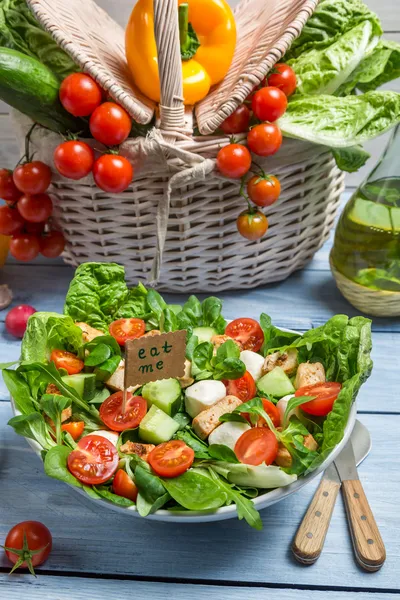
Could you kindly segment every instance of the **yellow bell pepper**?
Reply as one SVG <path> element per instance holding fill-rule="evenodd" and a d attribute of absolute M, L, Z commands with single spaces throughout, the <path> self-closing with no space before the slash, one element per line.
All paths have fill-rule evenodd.
<path fill-rule="evenodd" d="M 236 44 L 236 29 L 234 17 L 231 9 L 225 0 L 177 0 L 179 7 L 180 39 L 181 43 L 184 104 L 192 105 L 206 97 L 211 86 L 220 82 L 225 76 L 231 64 Z M 160 102 L 160 85 L 157 54 L 154 32 L 153 0 L 138 0 L 132 12 L 126 31 L 126 53 L 127 61 L 135 83 L 142 93 L 156 102 Z"/>

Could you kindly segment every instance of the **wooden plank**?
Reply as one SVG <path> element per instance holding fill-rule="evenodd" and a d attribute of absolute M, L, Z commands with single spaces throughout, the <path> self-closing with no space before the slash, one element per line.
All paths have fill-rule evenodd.
<path fill-rule="evenodd" d="M 176 524 L 160 523 L 128 517 L 96 505 L 59 481 L 45 478 L 40 460 L 5 423 L 11 415 L 10 406 L 0 402 L 0 473 L 2 516 L 0 524 L 0 541 L 4 538 L 11 525 L 26 519 L 35 519 L 43 522 L 51 529 L 54 539 L 53 551 L 44 569 L 49 573 L 65 572 L 71 575 L 88 573 L 121 576 L 171 578 L 180 580 L 205 580 L 209 583 L 231 582 L 301 586 L 322 586 L 369 590 L 399 589 L 398 564 L 400 552 L 400 539 L 398 535 L 398 511 L 400 483 L 400 471 L 398 467 L 398 433 L 400 417 L 377 415 L 362 415 L 360 420 L 370 429 L 373 445 L 372 453 L 360 468 L 360 476 L 387 549 L 387 562 L 381 571 L 367 577 L 354 562 L 342 501 L 336 506 L 322 556 L 312 569 L 297 564 L 292 558 L 289 549 L 293 537 L 317 484 L 313 482 L 282 502 L 262 511 L 264 530 L 258 533 L 237 520 L 180 526 Z M 6 558 L 0 555 L 0 567 L 7 568 Z"/>

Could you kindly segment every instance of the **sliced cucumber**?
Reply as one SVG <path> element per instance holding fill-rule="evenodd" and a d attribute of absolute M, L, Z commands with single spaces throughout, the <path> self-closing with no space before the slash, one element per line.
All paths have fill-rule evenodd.
<path fill-rule="evenodd" d="M 139 436 L 143 442 L 155 444 L 159 444 L 170 440 L 180 427 L 179 423 L 177 422 L 160 409 L 153 404 L 148 412 L 141 422 L 139 428 Z"/>
<path fill-rule="evenodd" d="M 281 367 L 277 366 L 271 371 L 262 377 L 257 382 L 257 388 L 261 394 L 270 395 L 279 398 L 295 392 L 292 382 Z"/>
<path fill-rule="evenodd" d="M 179 383 L 176 379 L 170 378 L 147 383 L 143 387 L 142 392 L 142 396 L 147 400 L 149 405 L 154 405 L 162 410 L 168 415 L 173 416 L 180 410 L 181 406 L 182 391 Z"/>
<path fill-rule="evenodd" d="M 197 336 L 199 344 L 205 342 L 211 342 L 211 338 L 216 335 L 217 335 L 217 331 L 211 327 L 197 327 L 193 329 L 193 334 Z"/>
<path fill-rule="evenodd" d="M 74 375 L 69 375 L 62 377 L 63 382 L 67 385 L 74 389 L 79 395 L 83 399 L 89 401 L 93 399 L 96 393 L 96 376 L 92 373 L 81 373 Z"/>

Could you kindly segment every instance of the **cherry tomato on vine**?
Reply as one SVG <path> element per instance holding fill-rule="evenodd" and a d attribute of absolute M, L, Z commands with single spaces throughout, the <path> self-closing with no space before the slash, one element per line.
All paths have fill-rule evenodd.
<path fill-rule="evenodd" d="M 83 142 L 75 140 L 72 140 L 61 143 L 55 150 L 54 155 L 54 164 L 60 174 L 70 179 L 79 180 L 89 175 L 93 168 L 95 157 L 93 149 L 87 144 Z"/>
<path fill-rule="evenodd" d="M 275 87 L 264 87 L 257 91 L 252 98 L 252 108 L 256 117 L 262 121 L 266 121 L 273 122 L 280 118 L 286 111 L 288 102 L 285 94 L 279 89 Z"/>
<path fill-rule="evenodd" d="M 82 73 L 73 73 L 65 78 L 61 84 L 60 89 L 60 100 L 63 106 L 68 112 L 76 117 L 83 117 L 88 116 L 102 103 L 102 90 L 98 84 L 89 76 Z"/>
<path fill-rule="evenodd" d="M 249 150 L 244 146 L 240 144 L 230 144 L 220 149 L 217 155 L 217 168 L 224 176 L 235 179 L 238 179 L 245 175 L 250 169 L 252 160 Z"/>
<path fill-rule="evenodd" d="M 113 146 L 122 144 L 128 137 L 130 133 L 132 125 L 131 119 L 126 111 L 118 105 L 112 102 L 105 102 L 95 109 L 90 118 L 89 126 L 92 134 L 95 139 L 107 146 Z"/>
<path fill-rule="evenodd" d="M 13 174 L 13 179 L 16 186 L 22 193 L 29 194 L 42 194 L 47 190 L 51 182 L 52 175 L 50 167 L 41 161 L 32 161 L 34 162 L 29 162 L 16 167 Z"/>
<path fill-rule="evenodd" d="M 31 574 L 35 575 L 33 567 L 38 566 L 46 561 L 52 549 L 52 537 L 48 528 L 42 523 L 35 521 L 26 521 L 17 524 L 8 533 L 4 544 L 6 556 L 14 566 L 11 572 L 15 571 L 18 568 L 28 568 Z"/>
<path fill-rule="evenodd" d="M 120 193 L 126 190 L 132 182 L 134 171 L 133 167 L 129 161 L 124 157 L 112 154 L 105 154 L 96 160 L 93 167 L 93 173 L 94 179 L 98 187 L 104 191 L 114 194 Z"/>
<path fill-rule="evenodd" d="M 275 203 L 279 198 L 281 190 L 281 186 L 279 180 L 274 176 L 266 175 L 268 176 L 261 176 L 255 175 L 247 182 L 247 190 L 249 197 L 254 204 L 261 207 L 269 206 Z"/>
<path fill-rule="evenodd" d="M 247 106 L 243 104 L 236 109 L 220 126 L 220 128 L 224 133 L 229 134 L 236 134 L 244 132 L 248 130 L 250 119 L 250 111 Z"/>
<path fill-rule="evenodd" d="M 0 234 L 5 235 L 12 235 L 22 230 L 24 224 L 24 220 L 16 208 L 12 208 L 8 206 L 0 206 Z"/>
<path fill-rule="evenodd" d="M 24 194 L 17 203 L 17 207 L 20 214 L 26 221 L 36 223 L 41 223 L 46 221 L 52 214 L 53 205 L 50 197 L 46 194 L 38 194 L 34 195 Z"/>
<path fill-rule="evenodd" d="M 277 125 L 273 123 L 262 123 L 252 128 L 247 137 L 248 146 L 250 151 L 260 156 L 269 156 L 275 154 L 279 149 L 282 143 L 282 135 L 281 131 Z"/>
<path fill-rule="evenodd" d="M 65 246 L 65 239 L 63 234 L 59 231 L 53 230 L 41 237 L 39 242 L 40 244 L 40 253 L 44 256 L 48 258 L 55 258 L 61 255 L 64 250 Z"/>
<path fill-rule="evenodd" d="M 243 237 L 249 240 L 254 241 L 260 239 L 266 232 L 268 228 L 268 221 L 265 215 L 258 211 L 254 211 L 244 210 L 239 216 L 237 220 L 237 227 L 240 234 Z"/>
<path fill-rule="evenodd" d="M 268 78 L 268 85 L 273 86 L 280 89 L 287 97 L 291 96 L 294 92 L 296 88 L 297 83 L 296 79 L 296 75 L 294 71 L 289 65 L 283 63 L 279 63 L 274 66 L 274 71 L 278 71 L 271 74 Z"/>
<path fill-rule="evenodd" d="M 123 469 L 119 469 L 116 473 L 112 485 L 113 493 L 122 497 L 127 498 L 132 501 L 136 502 L 138 491 L 137 487 L 129 475 Z"/>
<path fill-rule="evenodd" d="M 10 252 L 12 256 L 18 260 L 25 262 L 32 260 L 38 256 L 40 248 L 38 236 L 31 234 L 20 233 L 13 236 L 10 242 Z"/>
<path fill-rule="evenodd" d="M 40 236 L 44 233 L 46 222 L 34 223 L 26 221 L 24 224 L 23 231 L 26 233 L 34 234 L 35 235 Z"/>
<path fill-rule="evenodd" d="M 13 179 L 13 174 L 11 170 L 5 169 L 0 169 L 0 198 L 9 203 L 14 203 L 20 198 L 21 194 L 20 190 L 16 186 Z"/>

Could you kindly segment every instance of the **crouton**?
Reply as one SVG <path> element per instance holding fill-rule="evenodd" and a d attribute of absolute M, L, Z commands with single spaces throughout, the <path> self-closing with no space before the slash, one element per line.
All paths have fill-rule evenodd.
<path fill-rule="evenodd" d="M 217 402 L 209 408 L 199 413 L 194 419 L 192 423 L 192 426 L 196 434 L 203 440 L 205 440 L 213 430 L 221 424 L 219 419 L 223 414 L 233 412 L 242 402 L 240 399 L 232 395 L 228 395 Z"/>
<path fill-rule="evenodd" d="M 111 376 L 105 383 L 107 387 L 114 391 L 124 391 L 124 380 L 125 366 L 125 362 L 122 358 L 116 370 Z M 132 393 L 138 389 L 141 385 L 131 386 L 132 387 L 126 388 Z"/>
<path fill-rule="evenodd" d="M 61 395 L 62 395 L 60 391 L 55 384 L 49 383 L 46 388 L 46 394 Z M 71 418 L 72 414 L 72 410 L 71 407 L 67 407 L 69 408 L 64 409 L 61 414 L 61 422 L 64 422 Z M 54 423 L 51 419 L 47 418 L 48 421 L 52 427 L 54 427 Z"/>
<path fill-rule="evenodd" d="M 303 441 L 303 445 L 309 450 L 312 451 L 316 451 L 318 447 L 318 445 L 316 441 L 310 433 L 309 435 L 305 436 Z"/>
<path fill-rule="evenodd" d="M 216 350 L 224 343 L 229 340 L 233 341 L 241 350 L 242 348 L 241 343 L 227 335 L 221 334 L 223 335 L 216 335 L 212 336 L 211 341 L 211 342 L 214 346 L 214 350 Z"/>
<path fill-rule="evenodd" d="M 135 454 L 147 462 L 150 452 L 156 447 L 152 444 L 148 444 L 136 443 L 128 440 L 125 444 L 121 445 L 120 452 L 127 454 Z"/>
<path fill-rule="evenodd" d="M 143 337 L 152 337 L 157 335 L 161 335 L 161 331 L 159 330 L 151 330 L 140 336 Z"/>
<path fill-rule="evenodd" d="M 91 341 L 97 337 L 105 335 L 102 331 L 96 329 L 83 322 L 77 322 L 76 325 L 82 330 L 82 334 L 83 340 L 86 343 Z"/>
<path fill-rule="evenodd" d="M 278 352 L 268 355 L 265 359 L 264 364 L 262 368 L 262 375 L 264 375 L 271 371 L 278 366 L 282 368 L 287 375 L 291 375 L 295 372 L 298 365 L 298 358 L 297 360 L 298 353 L 296 349 L 291 349 L 286 352 L 282 353 Z"/>
<path fill-rule="evenodd" d="M 181 388 L 186 388 L 193 384 L 194 380 L 191 376 L 191 363 L 189 360 L 185 360 L 185 372 L 183 377 L 178 378 L 178 380 L 181 386 Z"/>
<path fill-rule="evenodd" d="M 289 468 L 292 464 L 292 458 L 290 453 L 285 446 L 281 443 L 279 443 L 278 446 L 278 451 L 277 455 L 275 459 L 275 463 L 280 467 L 285 468 Z"/>
<path fill-rule="evenodd" d="M 314 385 L 318 383 L 322 383 L 326 381 L 325 371 L 323 366 L 320 362 L 312 363 L 306 362 L 308 363 L 301 363 L 298 368 L 295 380 L 294 385 L 296 389 L 306 386 Z"/>
<path fill-rule="evenodd" d="M 55 384 L 49 383 L 47 386 L 46 390 L 46 394 L 62 395 L 60 391 Z"/>

